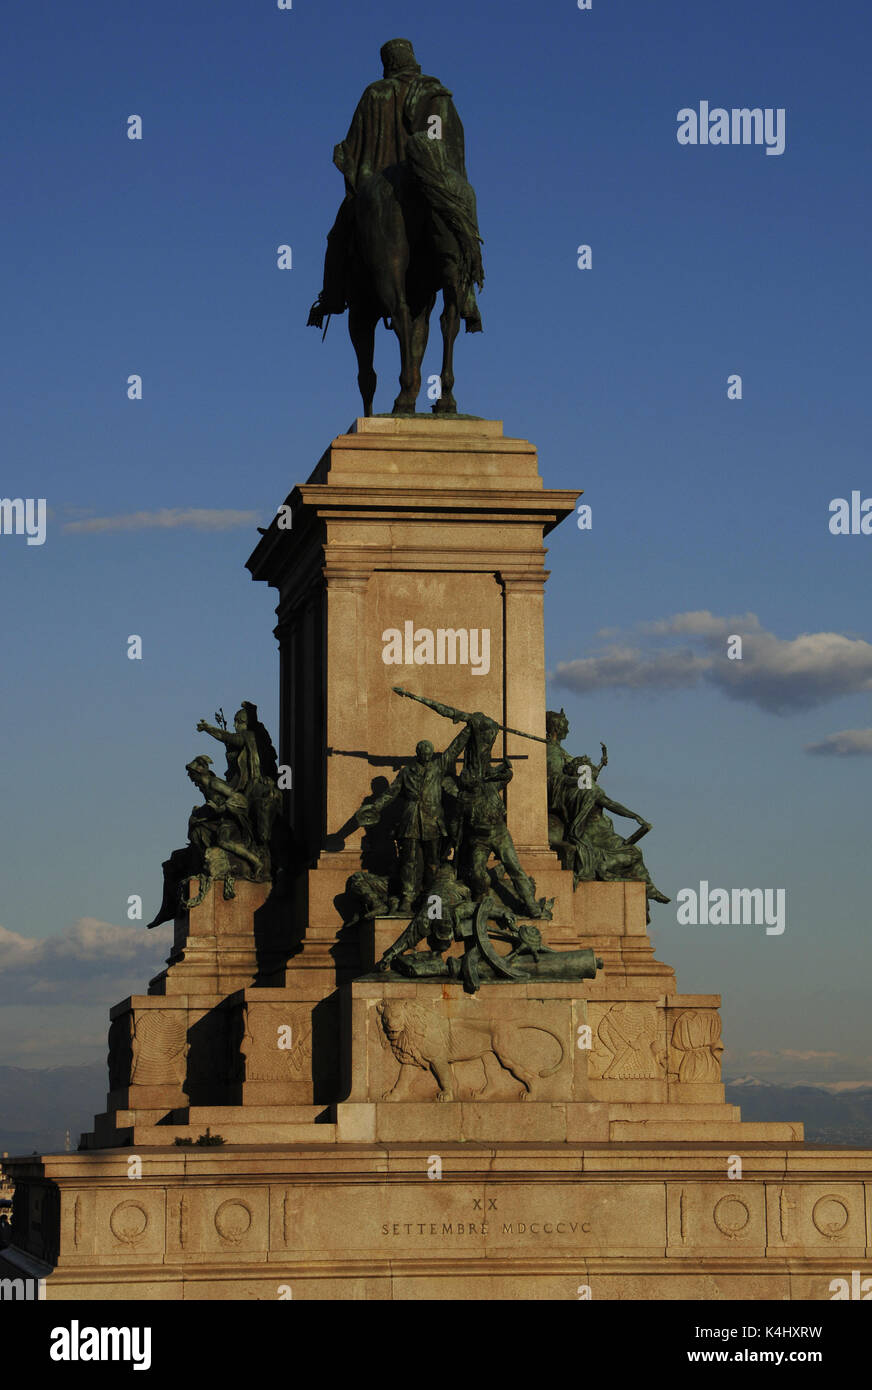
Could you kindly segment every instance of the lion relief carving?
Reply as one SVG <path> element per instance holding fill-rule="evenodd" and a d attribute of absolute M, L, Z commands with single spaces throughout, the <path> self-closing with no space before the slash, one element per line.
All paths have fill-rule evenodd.
<path fill-rule="evenodd" d="M 506 1020 L 448 1019 L 431 1009 L 410 1000 L 382 1000 L 376 1006 L 386 1042 L 400 1066 L 397 1082 L 383 1095 L 382 1099 L 399 1099 L 398 1092 L 405 1089 L 405 1078 L 414 1075 L 414 1069 L 428 1070 L 434 1077 L 439 1088 L 436 1100 L 444 1102 L 457 1099 L 457 1083 L 454 1064 L 481 1059 L 485 1074 L 484 1085 L 473 1093 L 476 1098 L 486 1095 L 492 1083 L 501 1074 L 494 1066 L 495 1062 L 522 1084 L 519 1099 L 526 1100 L 533 1095 L 538 1081 L 556 1073 L 566 1060 L 566 1048 L 557 1034 L 539 1024 Z M 523 1034 L 532 1030 L 554 1039 L 560 1055 L 553 1065 L 538 1072 L 521 1062 L 526 1050 Z"/>

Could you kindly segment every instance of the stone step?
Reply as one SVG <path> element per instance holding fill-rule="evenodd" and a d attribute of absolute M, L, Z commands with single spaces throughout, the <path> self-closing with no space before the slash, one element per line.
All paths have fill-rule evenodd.
<path fill-rule="evenodd" d="M 327 1110 L 317 1106 L 192 1107 L 188 1112 L 175 1112 L 173 1124 L 156 1124 L 134 1111 L 98 1116 L 93 1132 L 83 1135 L 83 1148 L 171 1144 L 178 1137 L 197 1139 L 209 1128 L 229 1142 L 276 1143 L 340 1142 L 401 1140 L 431 1142 L 464 1139 L 569 1142 L 700 1142 L 725 1143 L 796 1142 L 802 1138 L 802 1126 L 786 1122 L 741 1122 L 739 1106 L 729 1105 L 578 1103 L 527 1102 L 522 1106 L 499 1102 L 403 1103 L 342 1104 L 336 1108 L 337 1122 L 316 1122 Z"/>
<path fill-rule="evenodd" d="M 247 1105 L 243 1106 L 226 1106 L 190 1107 L 185 1117 L 181 1112 L 176 1117 L 181 1124 L 186 1121 L 189 1126 L 240 1123 L 278 1123 L 296 1125 L 313 1125 L 318 1121 L 318 1117 L 327 1115 L 328 1107 L 324 1105 L 290 1105 L 286 1106 Z"/>
<path fill-rule="evenodd" d="M 193 1107 L 170 1112 L 170 1122 L 166 1122 L 168 1114 L 127 1110 L 96 1115 L 94 1129 L 82 1135 L 82 1146 L 87 1149 L 143 1145 L 150 1147 L 173 1143 L 177 1136 L 197 1140 L 208 1129 L 232 1142 L 271 1143 L 289 1141 L 334 1143 L 334 1125 L 328 1122 L 317 1123 L 318 1117 L 328 1114 L 326 1106 L 233 1106 Z"/>
<path fill-rule="evenodd" d="M 338 1142 L 411 1142 L 432 1143 L 456 1141 L 496 1142 L 597 1143 L 621 1142 L 644 1143 L 660 1141 L 728 1143 L 799 1142 L 803 1136 L 801 1124 L 741 1122 L 737 1107 L 712 1107 L 717 1115 L 706 1120 L 682 1117 L 697 1107 L 681 1106 L 682 1115 L 670 1121 L 653 1117 L 666 1107 L 650 1105 L 651 1118 L 634 1120 L 614 1119 L 607 1103 L 559 1102 L 451 1102 L 436 1104 L 432 1102 L 342 1102 L 335 1107 Z"/>
<path fill-rule="evenodd" d="M 328 1107 L 324 1105 L 302 1105 L 229 1105 L 178 1107 L 169 1110 L 133 1107 L 98 1113 L 95 1117 L 94 1130 L 126 1128 L 136 1125 L 143 1126 L 192 1125 L 212 1126 L 219 1123 L 240 1122 L 270 1122 L 311 1124 L 327 1114 Z"/>
<path fill-rule="evenodd" d="M 336 1126 L 330 1123 L 316 1124 L 272 1122 L 256 1123 L 235 1123 L 224 1123 L 215 1132 L 229 1144 L 306 1144 L 329 1145 L 336 1142 Z M 132 1149 L 165 1146 L 173 1146 L 176 1138 L 189 1138 L 195 1141 L 192 1147 L 201 1152 L 209 1148 L 223 1146 L 200 1146 L 195 1143 L 204 1130 L 198 1125 L 135 1126 L 131 1132 Z M 178 1146 L 184 1149 L 190 1146 Z"/>
<path fill-rule="evenodd" d="M 601 1103 L 607 1106 L 610 1121 L 643 1122 L 737 1123 L 741 1121 L 741 1109 L 739 1105 L 724 1103 L 665 1102 L 661 1103 L 629 1102 L 619 1102 L 608 1100 Z"/>
<path fill-rule="evenodd" d="M 133 1128 L 120 1128 L 116 1130 L 109 1126 L 105 1127 L 95 1126 L 94 1130 L 81 1133 L 79 1146 L 81 1150 L 91 1151 L 111 1147 L 129 1147 L 133 1132 Z"/>
<path fill-rule="evenodd" d="M 739 1145 L 743 1143 L 800 1142 L 804 1139 L 804 1126 L 800 1123 L 776 1122 L 713 1122 L 706 1123 L 680 1122 L 670 1123 L 654 1120 L 644 1121 L 612 1121 L 609 1126 L 609 1139 L 616 1142 L 642 1143 L 667 1141 L 722 1142 Z"/>
<path fill-rule="evenodd" d="M 156 1124 L 174 1112 L 165 1106 L 158 1108 L 151 1108 L 125 1105 L 116 1109 L 111 1108 L 104 1112 L 98 1113 L 95 1117 L 95 1127 L 102 1125 L 108 1125 L 112 1127 L 123 1127 L 131 1125 L 137 1120 L 141 1123 Z"/>

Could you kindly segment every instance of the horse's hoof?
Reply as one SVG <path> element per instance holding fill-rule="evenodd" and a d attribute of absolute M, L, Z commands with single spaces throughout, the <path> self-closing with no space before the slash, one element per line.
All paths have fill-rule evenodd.
<path fill-rule="evenodd" d="M 433 405 L 433 412 L 439 414 L 457 414 L 457 409 L 456 402 L 453 396 L 449 394 L 441 396 Z"/>

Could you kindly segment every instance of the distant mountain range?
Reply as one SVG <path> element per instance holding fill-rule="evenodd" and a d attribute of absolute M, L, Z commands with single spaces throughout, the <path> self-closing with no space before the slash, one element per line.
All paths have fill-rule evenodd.
<path fill-rule="evenodd" d="M 75 1151 L 81 1132 L 92 1129 L 93 1114 L 105 1110 L 108 1079 L 106 1062 L 101 1061 L 85 1065 L 47 1068 L 23 1068 L 0 1066 L 0 1154 L 5 1151 L 11 1156 L 42 1152 L 63 1152 L 65 1148 L 65 1131 L 70 1130 L 70 1147 Z"/>
<path fill-rule="evenodd" d="M 727 1102 L 740 1105 L 744 1121 L 795 1121 L 804 1123 L 806 1140 L 810 1142 L 872 1147 L 872 1085 L 861 1085 L 855 1088 L 771 1083 L 752 1076 L 725 1081 Z"/>
<path fill-rule="evenodd" d="M 70 1129 L 71 1149 L 76 1149 L 80 1133 L 91 1128 L 94 1114 L 105 1109 L 108 1080 L 104 1061 L 84 1065 L 35 1069 L 0 1066 L 0 1151 L 11 1155 L 64 1151 L 66 1130 Z M 834 1089 L 823 1086 L 772 1083 L 749 1075 L 726 1081 L 726 1100 L 741 1106 L 743 1119 L 753 1121 L 795 1121 L 804 1123 L 808 1142 L 872 1147 L 872 1085 Z"/>

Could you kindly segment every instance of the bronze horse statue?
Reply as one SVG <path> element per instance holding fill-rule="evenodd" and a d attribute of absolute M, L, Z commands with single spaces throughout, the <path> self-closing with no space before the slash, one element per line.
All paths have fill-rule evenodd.
<path fill-rule="evenodd" d="M 325 318 L 348 309 L 350 335 L 358 361 L 358 382 L 366 417 L 372 414 L 377 379 L 373 364 L 375 329 L 380 319 L 397 334 L 401 355 L 400 392 L 393 405 L 393 414 L 414 414 L 421 387 L 421 365 L 428 339 L 430 317 L 440 290 L 444 298 L 440 322 L 444 346 L 435 413 L 455 414 L 453 351 L 461 319 L 469 332 L 482 330 L 473 286 L 484 284 L 474 193 L 466 178 L 463 129 L 449 93 L 436 78 L 422 76 L 408 40 L 388 42 L 381 50 L 385 76 L 364 91 L 345 141 L 336 147 L 333 160 L 345 175 L 346 196 L 328 239 L 324 286 L 309 316 L 309 325 L 321 327 Z"/>

